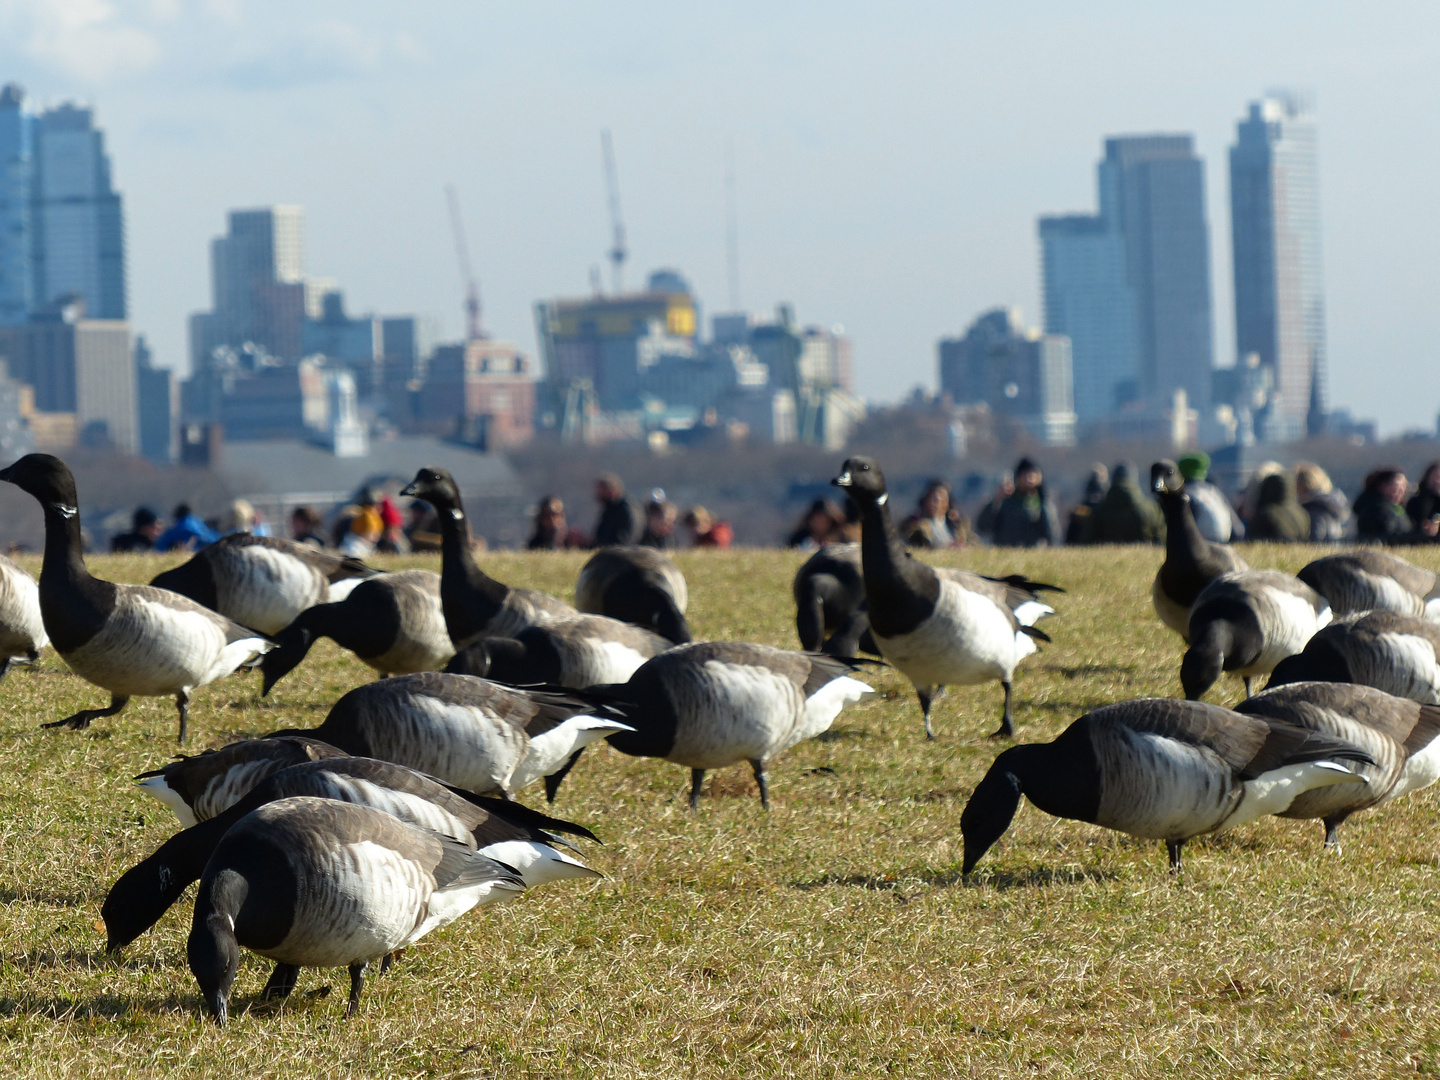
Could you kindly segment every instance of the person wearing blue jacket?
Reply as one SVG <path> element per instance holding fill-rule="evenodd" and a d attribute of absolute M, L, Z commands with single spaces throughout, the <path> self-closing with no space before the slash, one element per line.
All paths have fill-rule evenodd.
<path fill-rule="evenodd" d="M 173 524 L 156 539 L 154 549 L 159 552 L 181 549 L 194 551 L 203 548 L 218 539 L 218 534 L 194 514 L 188 504 L 181 503 L 174 509 Z"/>

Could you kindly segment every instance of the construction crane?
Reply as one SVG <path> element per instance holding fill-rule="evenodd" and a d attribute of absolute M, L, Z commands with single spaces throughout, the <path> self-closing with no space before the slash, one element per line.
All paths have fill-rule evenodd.
<path fill-rule="evenodd" d="M 461 276 L 466 288 L 465 307 L 467 327 L 467 340 L 480 340 L 485 336 L 481 328 L 481 305 L 478 284 L 470 259 L 457 192 L 454 184 L 446 184 L 446 191 L 454 239 Z"/>
<path fill-rule="evenodd" d="M 624 262 L 628 254 L 624 227 L 620 207 L 618 179 L 610 130 L 604 129 L 602 133 L 602 145 L 608 190 L 608 197 L 612 228 L 612 245 L 608 255 L 613 267 L 613 289 L 616 294 L 622 293 L 623 279 L 622 274 Z"/>

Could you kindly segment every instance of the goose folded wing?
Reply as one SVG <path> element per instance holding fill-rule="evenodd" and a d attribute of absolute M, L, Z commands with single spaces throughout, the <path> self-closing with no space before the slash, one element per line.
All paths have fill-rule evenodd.
<path fill-rule="evenodd" d="M 1326 713 L 1356 722 L 1406 747 L 1408 754 L 1424 748 L 1440 734 L 1440 708 L 1393 696 L 1363 685 L 1321 682 L 1293 684 L 1248 699 L 1236 708 L 1242 713 L 1267 717 L 1286 723 L 1296 722 L 1303 727 L 1323 726 Z"/>
<path fill-rule="evenodd" d="M 477 853 L 462 843 L 435 835 L 441 847 L 439 860 L 432 870 L 436 891 L 462 889 L 493 881 L 497 886 L 515 891 L 524 891 L 525 882 L 513 867 Z"/>

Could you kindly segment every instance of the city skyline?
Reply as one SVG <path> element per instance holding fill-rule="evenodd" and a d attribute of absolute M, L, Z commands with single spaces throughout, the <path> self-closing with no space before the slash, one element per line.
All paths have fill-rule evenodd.
<path fill-rule="evenodd" d="M 996 304 L 1041 311 L 1036 214 L 1086 205 L 1096 142 L 1117 132 L 1192 131 L 1209 176 L 1215 355 L 1223 365 L 1234 357 L 1226 159 L 1237 116 L 1273 84 L 1313 87 L 1318 97 L 1329 301 L 1331 405 L 1378 416 L 1384 430 L 1432 426 L 1440 389 L 1423 353 L 1435 276 L 1423 259 L 1436 227 L 1423 206 L 1427 86 L 1405 78 L 1440 25 L 1431 13 L 1391 4 L 1363 21 L 1221 5 L 1200 16 L 1121 15 L 1104 4 L 1087 20 L 1039 5 L 968 20 L 922 4 L 892 23 L 852 11 L 828 21 L 811 8 L 687 18 L 624 5 L 606 19 L 581 10 L 542 33 L 546 13 L 452 12 L 445 18 L 325 5 L 303 15 L 265 4 L 122 7 L 57 45 L 37 4 L 0 11 L 0 61 L 40 104 L 71 98 L 95 103 L 127 202 L 133 323 L 153 340 L 159 362 L 184 369 L 185 314 L 206 307 L 205 246 L 232 207 L 293 203 L 306 206 L 313 271 L 343 279 L 352 310 L 411 310 L 440 316 L 443 337 L 461 336 L 463 287 L 455 272 L 442 186 L 453 179 L 465 201 L 489 330 L 531 349 L 530 306 L 539 297 L 583 294 L 591 265 L 602 265 L 609 238 L 598 131 L 613 129 L 630 246 L 630 281 L 659 266 L 677 266 L 712 312 L 726 296 L 724 143 L 734 139 L 742 299 L 751 311 L 788 299 L 807 322 L 843 322 L 854 339 L 859 391 L 889 401 L 917 383 L 934 386 L 933 344 Z M 1038 62 L 1032 88 L 992 96 L 987 62 L 958 73 L 947 64 L 955 46 L 1002 40 L 1025 24 Z M 1361 372 L 1379 358 L 1413 384 L 1401 401 L 1385 395 Z M 1133 65 L 1091 82 L 1070 79 L 1087 48 L 1089 71 L 1127 54 Z M 1234 42 L 1222 27 L 1240 18 L 1256 22 L 1256 42 Z M 717 87 L 712 75 L 729 63 L 746 77 Z M 819 58 L 851 74 L 814 81 Z M 457 39 L 477 41 L 473 62 L 461 62 Z M 233 31 L 223 46 L 205 32 L 223 24 Z M 1401 15 L 1416 20 L 1401 37 L 1391 33 Z"/>

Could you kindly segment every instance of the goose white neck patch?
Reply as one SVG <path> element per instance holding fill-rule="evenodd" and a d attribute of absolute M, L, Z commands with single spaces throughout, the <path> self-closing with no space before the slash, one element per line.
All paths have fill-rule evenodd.
<path fill-rule="evenodd" d="M 886 505 L 888 501 L 888 492 L 886 493 L 882 493 L 878 498 L 875 505 L 880 506 Z"/>
<path fill-rule="evenodd" d="M 67 520 L 76 516 L 78 512 L 76 506 L 60 503 L 53 503 L 49 505 L 63 518 Z"/>
<path fill-rule="evenodd" d="M 458 508 L 451 508 L 449 512 L 453 520 L 461 520 L 463 517 L 463 512 Z"/>

